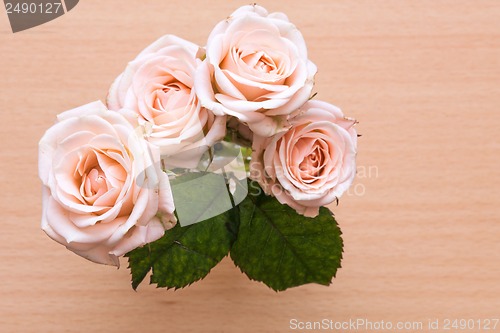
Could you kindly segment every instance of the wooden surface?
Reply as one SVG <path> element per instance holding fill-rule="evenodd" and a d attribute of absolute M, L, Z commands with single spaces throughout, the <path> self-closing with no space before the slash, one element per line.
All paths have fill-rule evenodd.
<path fill-rule="evenodd" d="M 110 1 L 84 0 L 68 14 L 42 26 L 12 35 L 5 13 L 0 14 L 0 187 L 0 332 L 292 332 L 288 324 L 291 318 L 311 321 L 326 318 L 340 321 L 359 318 L 390 321 L 500 317 L 500 137 L 500 1 L 401 1 L 397 0 L 333 1 L 261 1 L 270 11 L 284 11 L 303 33 L 308 44 L 310 57 L 319 67 L 316 83 L 317 97 L 339 105 L 349 115 L 360 120 L 359 164 L 361 172 L 351 193 L 343 197 L 335 211 L 343 231 L 346 246 L 342 269 L 330 287 L 311 285 L 276 294 L 258 283 L 249 281 L 227 258 L 203 281 L 181 291 L 167 291 L 144 285 L 136 293 L 131 289 L 125 260 L 120 270 L 87 262 L 47 238 L 39 228 L 41 209 L 41 185 L 37 175 L 37 142 L 59 112 L 105 97 L 108 86 L 138 52 L 161 35 L 170 32 L 203 45 L 212 27 L 246 1 Z"/>

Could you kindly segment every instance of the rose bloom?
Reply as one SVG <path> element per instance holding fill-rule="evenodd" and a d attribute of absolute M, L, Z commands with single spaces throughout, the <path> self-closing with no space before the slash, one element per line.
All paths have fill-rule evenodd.
<path fill-rule="evenodd" d="M 239 8 L 227 19 L 219 23 L 210 34 L 206 47 L 206 59 L 196 72 L 195 88 L 202 105 L 213 111 L 217 115 L 232 115 L 248 125 L 252 131 L 261 136 L 270 136 L 289 127 L 288 119 L 290 114 L 307 101 L 311 93 L 316 67 L 308 58 L 306 45 L 302 35 L 283 13 L 268 13 L 264 8 L 256 5 L 250 5 Z"/>
<path fill-rule="evenodd" d="M 159 155 L 158 148 L 150 144 L 136 133 L 134 128 L 121 113 L 108 111 L 101 102 L 94 102 L 63 113 L 58 116 L 58 122 L 46 131 L 39 144 L 39 174 L 43 184 L 43 200 L 42 229 L 53 239 L 77 254 L 94 262 L 119 266 L 118 257 L 140 246 L 158 239 L 164 235 L 165 230 L 175 226 L 174 207 L 168 176 L 159 169 Z"/>
<path fill-rule="evenodd" d="M 141 125 L 147 124 L 147 140 L 159 147 L 161 154 L 171 157 L 164 159 L 173 166 L 192 168 L 196 167 L 201 156 L 208 148 L 225 136 L 225 116 L 216 116 L 210 111 L 202 107 L 193 89 L 193 81 L 195 70 L 201 62 L 199 56 L 203 54 L 197 45 L 172 35 L 165 35 L 144 50 L 132 61 L 128 65 L 123 73 L 117 77 L 110 89 L 107 100 L 108 107 L 113 110 L 118 110 L 123 108 L 133 110 L 138 116 L 138 120 Z"/>
<path fill-rule="evenodd" d="M 291 121 L 292 127 L 286 132 L 278 134 L 270 138 L 254 136 L 254 140 L 251 165 L 251 178 L 258 181 L 266 194 L 275 196 L 281 203 L 286 204 L 293 208 L 300 214 L 310 217 L 318 216 L 320 206 L 329 204 L 342 195 L 351 185 L 356 173 L 356 163 L 357 135 L 354 128 L 355 120 L 344 117 L 340 109 L 326 102 L 310 100 L 299 109 L 299 115 Z"/>

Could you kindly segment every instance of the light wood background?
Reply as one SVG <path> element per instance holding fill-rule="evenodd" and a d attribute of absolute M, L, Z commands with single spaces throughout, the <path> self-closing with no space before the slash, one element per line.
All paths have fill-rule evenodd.
<path fill-rule="evenodd" d="M 120 270 L 87 262 L 47 238 L 39 228 L 41 209 L 41 185 L 37 175 L 37 142 L 59 112 L 105 97 L 109 85 L 137 53 L 162 34 L 172 33 L 203 45 L 212 27 L 245 1 L 152 1 L 85 0 L 63 17 L 36 28 L 12 35 L 5 12 L 0 14 L 0 248 L 0 332 L 290 332 L 289 319 L 307 320 L 364 318 L 374 321 L 425 321 L 436 318 L 500 318 L 500 1 L 388 0 L 260 1 L 271 11 L 284 11 L 302 32 L 308 44 L 310 57 L 319 67 L 316 83 L 317 98 L 332 102 L 360 121 L 359 161 L 360 176 L 350 194 L 343 197 L 335 211 L 343 231 L 346 246 L 342 269 L 330 287 L 309 285 L 277 294 L 258 283 L 249 281 L 227 258 L 203 281 L 181 291 L 165 291 L 143 284 L 136 293 L 131 289 L 125 260 Z"/>

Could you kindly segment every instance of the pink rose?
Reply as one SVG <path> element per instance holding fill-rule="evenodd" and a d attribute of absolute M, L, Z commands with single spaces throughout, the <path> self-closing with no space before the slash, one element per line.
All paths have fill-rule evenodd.
<path fill-rule="evenodd" d="M 258 137 L 254 136 L 254 140 L 251 167 L 251 178 L 259 182 L 266 194 L 275 196 L 281 203 L 289 205 L 300 214 L 311 217 L 318 215 L 320 206 L 328 205 L 343 194 L 351 185 L 356 173 L 356 163 L 357 135 L 353 126 L 357 121 L 344 117 L 340 109 L 326 102 L 310 100 L 299 109 L 299 115 L 291 121 L 292 127 L 286 132 L 278 134 L 270 138 Z"/>
<path fill-rule="evenodd" d="M 64 112 L 58 116 L 58 122 L 46 131 L 39 144 L 39 174 L 43 184 L 43 200 L 42 229 L 53 239 L 77 254 L 94 262 L 119 266 L 118 257 L 137 247 L 156 240 L 163 236 L 165 231 L 175 225 L 173 200 L 167 175 L 159 170 L 159 150 L 134 132 L 134 128 L 121 113 L 108 111 L 104 105 L 98 101 Z"/>
<path fill-rule="evenodd" d="M 232 115 L 248 125 L 252 131 L 261 136 L 270 136 L 289 127 L 288 119 L 290 114 L 307 101 L 311 93 L 316 67 L 308 58 L 306 45 L 302 35 L 283 13 L 268 13 L 264 8 L 256 5 L 250 5 L 239 8 L 227 19 L 219 23 L 210 34 L 206 48 L 206 59 L 196 72 L 195 88 L 202 105 L 218 115 Z"/>
<path fill-rule="evenodd" d="M 123 73 L 115 80 L 110 89 L 107 101 L 108 107 L 113 110 L 129 109 L 137 113 L 139 124 L 144 125 L 147 130 L 147 140 L 159 147 L 162 155 L 170 156 L 165 160 L 174 166 L 192 168 L 196 167 L 201 156 L 208 148 L 225 136 L 225 116 L 216 116 L 210 111 L 202 107 L 193 89 L 193 82 L 195 70 L 202 61 L 199 59 L 200 49 L 197 45 L 172 35 L 165 35 L 144 50 L 132 61 L 128 65 Z"/>

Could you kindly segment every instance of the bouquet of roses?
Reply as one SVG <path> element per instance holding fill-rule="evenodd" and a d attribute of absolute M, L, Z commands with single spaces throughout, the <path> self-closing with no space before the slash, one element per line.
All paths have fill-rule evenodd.
<path fill-rule="evenodd" d="M 343 247 L 340 230 L 330 210 L 323 207 L 335 201 L 349 188 L 355 176 L 357 135 L 354 126 L 356 121 L 344 116 L 338 107 L 311 97 L 316 66 L 308 59 L 306 44 L 300 32 L 283 13 L 269 13 L 258 5 L 249 5 L 240 8 L 215 26 L 204 48 L 172 35 L 164 36 L 143 50 L 114 81 L 108 93 L 107 106 L 100 102 L 94 102 L 59 114 L 57 123 L 47 130 L 39 144 L 39 172 L 43 185 L 42 229 L 53 239 L 78 255 L 97 263 L 119 266 L 119 257 L 127 256 L 134 290 L 151 272 L 150 281 L 160 287 L 181 288 L 205 277 L 216 264 L 229 254 L 236 266 L 251 279 L 261 281 L 276 291 L 308 283 L 330 284 L 340 265 Z"/>

